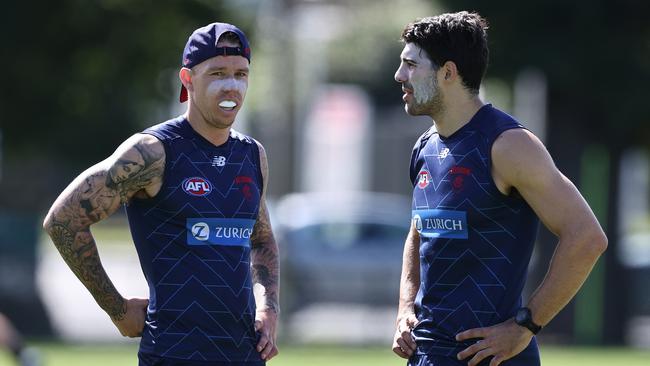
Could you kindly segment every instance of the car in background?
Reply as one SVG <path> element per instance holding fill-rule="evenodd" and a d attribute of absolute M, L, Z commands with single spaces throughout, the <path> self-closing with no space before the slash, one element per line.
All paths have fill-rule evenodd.
<path fill-rule="evenodd" d="M 287 195 L 275 204 L 275 223 L 281 254 L 283 308 L 290 313 L 314 303 L 360 304 L 374 306 L 395 306 L 398 302 L 403 246 L 410 224 L 410 199 L 404 196 L 384 193 L 356 192 L 352 193 L 299 193 Z"/>

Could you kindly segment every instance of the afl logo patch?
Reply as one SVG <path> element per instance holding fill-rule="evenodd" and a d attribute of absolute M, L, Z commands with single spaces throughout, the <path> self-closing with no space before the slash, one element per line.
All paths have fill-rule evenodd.
<path fill-rule="evenodd" d="M 417 184 L 420 189 L 424 189 L 425 188 L 430 184 L 431 178 L 429 172 L 426 170 L 422 170 L 419 174 L 418 182 Z"/>
<path fill-rule="evenodd" d="M 193 178 L 188 178 L 183 181 L 182 186 L 183 190 L 187 193 L 193 196 L 204 196 L 208 194 L 212 191 L 212 184 L 207 180 L 203 178 L 199 177 L 191 177 Z"/>

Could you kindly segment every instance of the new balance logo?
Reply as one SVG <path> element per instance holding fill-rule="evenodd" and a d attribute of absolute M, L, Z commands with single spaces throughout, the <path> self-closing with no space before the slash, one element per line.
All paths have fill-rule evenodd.
<path fill-rule="evenodd" d="M 226 160 L 227 159 L 223 156 L 214 156 L 212 161 L 212 165 L 213 167 L 216 166 L 221 167 L 225 166 Z"/>

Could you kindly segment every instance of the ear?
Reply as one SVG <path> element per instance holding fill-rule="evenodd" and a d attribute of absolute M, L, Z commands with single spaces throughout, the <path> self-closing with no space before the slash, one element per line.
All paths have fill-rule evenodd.
<path fill-rule="evenodd" d="M 452 82 L 458 78 L 458 71 L 456 66 L 454 62 L 450 61 L 447 61 L 442 65 L 441 70 L 444 81 Z"/>
<path fill-rule="evenodd" d="M 188 68 L 182 67 L 179 72 L 179 77 L 181 82 L 185 88 L 189 91 L 193 91 L 192 76 L 192 71 Z"/>

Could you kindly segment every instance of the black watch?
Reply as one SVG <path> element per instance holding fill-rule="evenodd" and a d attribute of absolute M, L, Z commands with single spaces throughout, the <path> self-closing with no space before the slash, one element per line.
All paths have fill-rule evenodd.
<path fill-rule="evenodd" d="M 530 330 L 533 334 L 537 334 L 543 327 L 534 323 L 532 319 L 532 314 L 530 309 L 526 307 L 521 307 L 523 308 L 518 309 L 514 318 L 515 322 L 519 325 L 525 327 Z"/>

